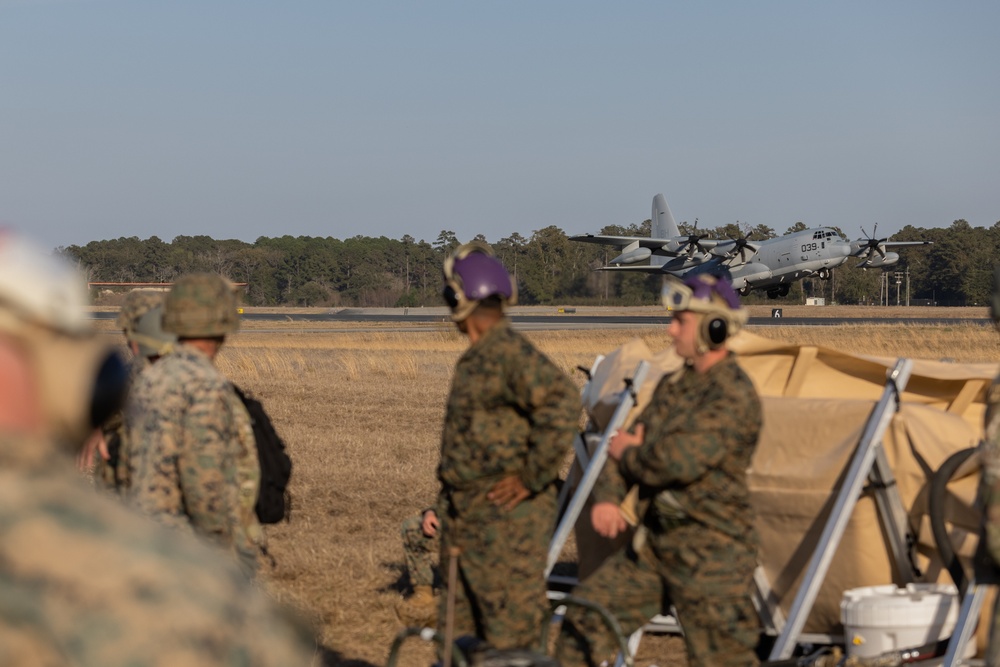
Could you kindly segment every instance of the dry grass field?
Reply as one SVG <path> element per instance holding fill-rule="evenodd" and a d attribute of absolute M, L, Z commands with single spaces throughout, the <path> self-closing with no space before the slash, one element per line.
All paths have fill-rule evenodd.
<path fill-rule="evenodd" d="M 379 332 L 363 326 L 356 332 L 303 332 L 301 323 L 280 331 L 256 332 L 249 327 L 230 341 L 219 358 L 220 370 L 263 400 L 290 448 L 295 465 L 292 488 L 293 506 L 291 521 L 269 529 L 270 548 L 278 564 L 263 575 L 273 596 L 306 612 L 315 622 L 326 665 L 384 665 L 390 643 L 401 626 L 393 608 L 408 584 L 403 572 L 399 527 L 404 518 L 431 504 L 436 492 L 435 469 L 440 428 L 453 365 L 465 347 L 465 339 L 446 326 L 411 332 Z M 1000 337 L 989 327 L 971 324 L 954 326 L 843 326 L 759 328 L 756 333 L 790 341 L 821 344 L 858 353 L 993 362 L 1000 360 Z M 590 366 L 594 357 L 640 335 L 654 351 L 668 344 L 663 327 L 644 329 L 531 332 L 527 334 L 555 363 L 583 383 L 577 365 Z M 676 637 L 655 643 L 640 657 L 639 664 L 683 664 L 683 647 Z M 433 652 L 416 640 L 409 640 L 401 665 L 428 665 Z"/>

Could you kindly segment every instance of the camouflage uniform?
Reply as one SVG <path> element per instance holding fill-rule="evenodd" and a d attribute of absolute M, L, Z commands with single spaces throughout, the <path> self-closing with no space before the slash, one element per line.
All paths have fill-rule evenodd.
<path fill-rule="evenodd" d="M 190 536 L 179 535 L 138 516 L 107 496 L 95 494 L 71 472 L 71 462 L 48 443 L 0 437 L 0 664 L 9 667 L 99 666 L 104 667 L 310 665 L 316 646 L 309 630 L 280 610 L 250 584 L 229 559 Z"/>
<path fill-rule="evenodd" d="M 405 519 L 401 528 L 405 564 L 409 575 L 410 582 L 413 587 L 434 585 L 438 556 L 440 549 L 440 541 L 437 536 L 429 537 L 423 533 L 422 524 L 424 513 Z"/>
<path fill-rule="evenodd" d="M 246 497 L 256 498 L 260 475 L 249 417 L 232 388 L 206 355 L 191 345 L 181 344 L 175 352 L 162 358 L 141 375 L 133 389 L 128 408 L 128 435 L 132 445 L 130 502 L 169 527 L 188 527 L 222 545 L 232 546 L 241 560 L 252 571 L 255 567 L 260 527 L 254 514 L 245 512 Z"/>
<path fill-rule="evenodd" d="M 95 456 L 93 479 L 97 488 L 115 492 L 124 496 L 129 485 L 127 456 L 126 431 L 124 423 L 124 412 L 119 411 L 101 427 L 109 455 L 107 461 L 100 455 Z M 163 302 L 163 293 L 146 290 L 133 290 L 127 294 L 116 320 L 117 327 L 124 332 L 127 340 L 134 330 L 138 321 L 143 315 Z M 132 386 L 136 378 L 150 364 L 146 356 L 134 356 L 131 362 L 128 386 Z"/>
<path fill-rule="evenodd" d="M 601 604 L 618 619 L 626 636 L 643 626 L 648 619 L 675 604 L 684 630 L 689 665 L 757 665 L 754 649 L 758 640 L 759 622 L 750 598 L 757 543 L 745 479 L 761 425 L 761 406 L 753 385 L 730 355 L 701 375 L 687 368 L 678 378 L 664 377 L 637 422 L 645 424 L 644 444 L 627 449 L 616 467 L 611 461 L 594 489 L 595 500 L 617 502 L 624 494 L 624 482 L 639 484 L 641 496 L 653 499 L 643 517 L 644 539 L 614 555 L 574 591 L 574 595 Z M 593 664 L 614 652 L 616 646 L 596 615 L 573 606 L 566 615 L 559 658 L 565 666 Z"/>
<path fill-rule="evenodd" d="M 567 376 L 504 321 L 500 320 L 471 345 L 456 365 L 444 424 L 438 477 L 442 485 L 436 512 L 441 522 L 441 572 L 447 572 L 449 548 L 460 548 L 455 627 L 456 635 L 474 635 L 500 649 L 536 647 L 548 607 L 542 570 L 555 520 L 556 494 L 554 483 L 575 437 L 580 411 L 579 392 Z M 510 512 L 494 505 L 486 495 L 497 481 L 516 474 L 532 495 Z M 442 596 L 438 617 L 443 628 L 446 617 L 446 596 Z"/>

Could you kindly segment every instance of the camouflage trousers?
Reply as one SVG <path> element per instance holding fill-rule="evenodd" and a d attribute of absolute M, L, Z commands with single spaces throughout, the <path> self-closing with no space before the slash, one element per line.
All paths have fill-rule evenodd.
<path fill-rule="evenodd" d="M 759 638 L 759 620 L 749 595 L 755 560 L 751 555 L 748 563 L 734 562 L 747 559 L 732 554 L 724 568 L 717 568 L 707 580 L 677 580 L 669 559 L 657 558 L 647 545 L 638 556 L 630 547 L 614 554 L 592 575 L 573 591 L 573 596 L 599 604 L 617 619 L 626 639 L 655 615 L 669 611 L 671 604 L 675 607 L 683 628 L 688 661 L 691 667 L 743 667 L 758 665 L 755 648 Z M 572 605 L 567 611 L 557 647 L 557 657 L 563 667 L 593 666 L 605 659 L 611 660 L 619 647 L 614 637 L 597 613 Z"/>
<path fill-rule="evenodd" d="M 537 649 L 541 639 L 541 630 L 550 613 L 543 573 L 549 539 L 555 522 L 555 493 L 550 489 L 546 493 L 527 499 L 510 512 L 480 502 L 474 511 L 460 517 L 451 512 L 442 522 L 441 573 L 446 582 L 449 575 L 449 547 L 459 548 L 455 597 L 455 636 L 470 635 L 486 641 L 497 649 Z M 445 633 L 448 594 L 441 596 L 439 607 L 439 632 Z"/>
<path fill-rule="evenodd" d="M 428 537 L 424 534 L 421 526 L 423 518 L 423 513 L 404 520 L 401 529 L 401 533 L 405 563 L 412 586 L 433 586 L 437 578 L 437 561 L 440 550 L 440 540 L 436 537 Z"/>

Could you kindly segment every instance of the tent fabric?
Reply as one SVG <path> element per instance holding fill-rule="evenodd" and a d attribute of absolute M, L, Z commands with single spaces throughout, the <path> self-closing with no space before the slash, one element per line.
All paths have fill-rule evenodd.
<path fill-rule="evenodd" d="M 762 433 L 747 477 L 762 545 L 759 560 L 775 600 L 786 615 L 835 500 L 836 492 L 870 415 L 885 388 L 887 373 L 896 365 L 896 359 L 851 354 L 820 346 L 799 346 L 742 331 L 729 345 L 761 395 L 764 417 Z M 927 516 L 927 495 L 932 473 L 952 454 L 977 444 L 982 437 L 987 389 L 1000 368 L 997 364 L 964 364 L 914 359 L 911 376 L 900 396 L 902 402 L 883 439 L 883 447 L 917 540 L 917 566 L 926 581 L 949 581 L 937 554 Z M 844 591 L 856 587 L 899 582 L 872 495 L 861 494 L 804 630 L 810 633 L 839 634 L 839 606 Z M 638 338 L 601 361 L 583 399 L 596 430 L 602 430 L 617 404 L 625 377 L 630 377 L 640 359 L 656 360 L 655 370 L 641 389 L 632 419 L 648 401 L 659 377 L 680 367 L 683 363 L 670 349 L 655 356 Z M 951 496 L 946 515 L 957 553 L 970 558 L 977 542 L 979 514 L 973 506 L 979 471 L 974 460 L 967 463 L 949 489 Z M 593 535 L 577 534 L 580 553 L 606 551 L 609 547 Z"/>

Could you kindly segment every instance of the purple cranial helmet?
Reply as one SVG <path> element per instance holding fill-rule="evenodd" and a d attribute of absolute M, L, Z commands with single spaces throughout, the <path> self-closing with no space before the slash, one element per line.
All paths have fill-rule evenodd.
<path fill-rule="evenodd" d="M 504 304 L 512 305 L 516 302 L 517 292 L 515 283 L 500 261 L 494 257 L 491 249 L 484 244 L 474 242 L 460 246 L 453 254 L 446 259 L 443 267 L 444 279 L 443 297 L 451 310 L 453 321 L 459 322 L 467 318 L 475 308 L 479 301 L 491 296 L 498 296 Z"/>

